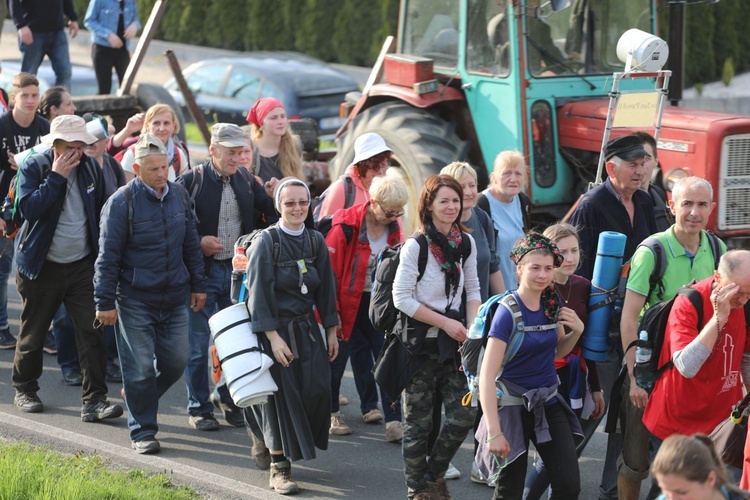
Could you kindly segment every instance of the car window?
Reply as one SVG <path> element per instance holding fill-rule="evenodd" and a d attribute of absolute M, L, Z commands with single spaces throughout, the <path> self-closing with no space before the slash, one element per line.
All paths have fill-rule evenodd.
<path fill-rule="evenodd" d="M 192 92 L 199 94 L 218 95 L 220 86 L 223 79 L 224 71 L 225 67 L 217 65 L 205 65 L 194 69 L 186 78 L 187 83 Z"/>
<path fill-rule="evenodd" d="M 261 86 L 261 80 L 258 76 L 239 69 L 233 69 L 228 80 L 225 93 L 226 97 L 250 101 L 255 101 L 258 97 L 258 93 Z"/>
<path fill-rule="evenodd" d="M 265 80 L 262 86 L 259 98 L 272 97 L 276 98 L 283 101 L 284 96 L 283 92 L 273 85 L 267 80 Z"/>

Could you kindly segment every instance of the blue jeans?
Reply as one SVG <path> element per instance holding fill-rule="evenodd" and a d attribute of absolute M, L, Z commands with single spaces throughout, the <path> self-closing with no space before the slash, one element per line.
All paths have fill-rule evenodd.
<path fill-rule="evenodd" d="M 157 420 L 158 400 L 182 375 L 188 360 L 188 315 L 187 296 L 185 303 L 173 308 L 159 309 L 134 299 L 120 296 L 117 300 L 118 321 L 115 329 L 126 402 L 129 411 L 128 424 L 132 441 L 140 441 L 146 437 L 155 435 L 158 430 Z"/>
<path fill-rule="evenodd" d="M 36 74 L 46 54 L 49 58 L 56 77 L 55 85 L 63 85 L 70 90 L 71 78 L 72 73 L 69 52 L 68 40 L 64 29 L 60 30 L 51 32 L 33 32 L 33 43 L 29 45 L 22 44 L 19 37 L 18 43 L 19 49 L 22 55 L 21 62 L 21 71 L 33 74 Z"/>
<path fill-rule="evenodd" d="M 14 240 L 3 238 L 3 242 L 0 245 L 0 329 L 4 329 L 9 327 L 9 321 L 7 307 L 7 289 L 8 281 L 12 268 L 14 253 Z"/>
<path fill-rule="evenodd" d="M 384 343 L 384 335 L 373 326 L 369 318 L 368 312 L 370 300 L 370 293 L 364 292 L 348 343 L 339 341 L 339 353 L 337 357 L 331 364 L 332 412 L 339 412 L 339 404 L 338 399 L 341 381 L 347 361 L 350 357 L 354 380 L 360 400 L 360 408 L 363 415 L 372 410 L 378 408 L 378 388 L 371 371 Z M 400 401 L 392 402 L 388 396 L 380 390 L 385 422 L 401 421 L 401 406 Z"/>
<path fill-rule="evenodd" d="M 185 379 L 187 387 L 188 399 L 187 409 L 189 414 L 194 416 L 213 412 L 213 404 L 209 401 L 208 364 L 208 351 L 210 340 L 210 332 L 208 324 L 208 319 L 217 312 L 232 305 L 230 297 L 230 291 L 232 268 L 231 261 L 221 262 L 215 261 L 211 263 L 207 278 L 207 289 L 205 306 L 197 313 L 189 311 L 189 348 L 190 356 L 188 364 L 185 370 Z M 223 379 L 216 389 L 222 402 L 228 403 L 233 401 Z"/>

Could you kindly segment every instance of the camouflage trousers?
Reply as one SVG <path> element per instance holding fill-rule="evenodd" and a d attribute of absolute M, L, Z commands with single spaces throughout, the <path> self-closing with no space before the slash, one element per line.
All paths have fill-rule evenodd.
<path fill-rule="evenodd" d="M 461 398 L 467 392 L 466 379 L 453 364 L 438 364 L 437 355 L 431 355 L 404 390 L 404 398 L 403 413 L 404 417 L 402 450 L 404 461 L 406 483 L 409 498 L 428 490 L 426 474 L 433 480 L 444 476 L 450 461 L 473 427 L 475 408 L 462 406 Z M 432 449 L 428 450 L 428 437 L 432 429 L 433 399 L 437 394 L 441 395 L 445 410 L 445 417 L 438 437 Z"/>

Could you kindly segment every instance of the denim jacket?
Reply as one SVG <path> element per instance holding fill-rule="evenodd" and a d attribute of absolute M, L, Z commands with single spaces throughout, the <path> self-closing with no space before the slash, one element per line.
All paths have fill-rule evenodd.
<path fill-rule="evenodd" d="M 52 242 L 67 192 L 67 178 L 51 170 L 54 152 L 50 151 L 32 156 L 19 170 L 19 187 L 18 191 L 20 211 L 25 221 L 16 238 L 16 263 L 19 272 L 30 279 L 36 279 L 41 270 Z M 84 154 L 79 162 L 77 181 L 84 204 L 85 214 L 81 215 L 87 218 L 87 231 L 93 258 L 96 254 L 99 235 L 99 214 L 105 200 L 105 194 L 101 171 L 96 161 Z"/>
<path fill-rule="evenodd" d="M 107 38 L 110 33 L 116 33 L 118 24 L 120 8 L 120 2 L 117 0 L 91 0 L 88 7 L 84 20 L 85 27 L 91 31 L 92 35 L 92 42 L 101 46 L 112 47 Z M 134 21 L 140 31 L 141 25 L 138 19 L 136 0 L 124 0 L 124 29 L 127 29 Z M 126 40 L 126 48 L 129 41 Z"/>

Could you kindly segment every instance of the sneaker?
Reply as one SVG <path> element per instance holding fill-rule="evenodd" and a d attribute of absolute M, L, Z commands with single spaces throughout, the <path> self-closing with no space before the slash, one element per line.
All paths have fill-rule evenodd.
<path fill-rule="evenodd" d="M 45 336 L 45 339 L 43 347 L 43 352 L 48 354 L 53 355 L 57 354 L 57 347 L 55 339 L 52 331 L 49 329 Z"/>
<path fill-rule="evenodd" d="M 0 349 L 14 349 L 17 343 L 16 339 L 10 332 L 9 328 L 0 329 Z"/>
<path fill-rule="evenodd" d="M 386 440 L 389 442 L 401 442 L 403 438 L 403 427 L 401 421 L 392 421 L 386 423 Z"/>
<path fill-rule="evenodd" d="M 340 412 L 338 412 L 331 415 L 331 425 L 329 431 L 330 434 L 335 435 L 348 435 L 352 433 L 351 429 L 344 421 L 344 419 Z"/>
<path fill-rule="evenodd" d="M 114 405 L 105 400 L 93 403 L 84 404 L 81 411 L 81 418 L 83 422 L 94 422 L 106 419 L 120 417 L 123 413 L 123 408 L 119 405 Z"/>
<path fill-rule="evenodd" d="M 459 479 L 461 476 L 461 472 L 451 463 L 449 463 L 448 467 L 444 475 L 444 478 L 450 480 Z"/>
<path fill-rule="evenodd" d="M 217 409 L 221 411 L 226 422 L 234 427 L 244 427 L 245 423 L 243 412 L 240 408 L 235 405 L 234 402 L 229 403 L 222 401 L 216 393 L 212 392 L 209 398 L 210 400 Z"/>
<path fill-rule="evenodd" d="M 270 453 L 264 442 L 258 439 L 248 427 L 247 431 L 251 438 L 253 443 L 252 448 L 252 455 L 256 465 L 261 470 L 267 470 L 270 468 L 271 460 Z"/>
<path fill-rule="evenodd" d="M 365 413 L 362 418 L 365 423 L 375 423 L 379 422 L 383 420 L 383 416 L 381 412 L 376 408 Z"/>
<path fill-rule="evenodd" d="M 339 395 L 339 404 L 340 406 L 344 406 L 349 404 L 349 401 L 347 397 L 342 395 Z"/>
<path fill-rule="evenodd" d="M 141 440 L 132 442 L 132 447 L 137 453 L 142 454 L 157 454 L 160 450 L 160 444 L 158 440 L 153 436 L 147 436 Z"/>
<path fill-rule="evenodd" d="M 190 426 L 197 430 L 204 431 L 219 430 L 220 425 L 212 413 L 207 413 L 200 415 L 189 415 L 189 422 Z"/>
<path fill-rule="evenodd" d="M 291 466 L 290 461 L 286 460 L 276 463 L 272 463 L 270 467 L 270 477 L 269 484 L 271 488 L 281 495 L 295 494 L 299 492 L 298 484 L 291 479 Z"/>
<path fill-rule="evenodd" d="M 65 384 L 71 386 L 81 386 L 83 381 L 82 377 L 82 373 L 80 369 L 75 369 L 75 368 L 68 371 L 62 371 L 62 378 Z"/>
<path fill-rule="evenodd" d="M 487 484 L 487 479 L 479 469 L 475 460 L 472 465 L 470 476 L 470 481 L 480 484 Z"/>
<path fill-rule="evenodd" d="M 115 383 L 121 383 L 122 379 L 121 370 L 119 366 L 113 363 L 106 366 L 105 374 L 105 378 L 106 382 Z"/>
<path fill-rule="evenodd" d="M 428 490 L 431 500 L 452 500 L 452 497 L 449 492 L 445 478 L 439 478 L 434 481 L 428 481 Z"/>
<path fill-rule="evenodd" d="M 36 392 L 17 392 L 14 398 L 14 405 L 19 408 L 20 411 L 27 413 L 38 413 L 43 411 L 43 404 L 36 394 Z"/>

